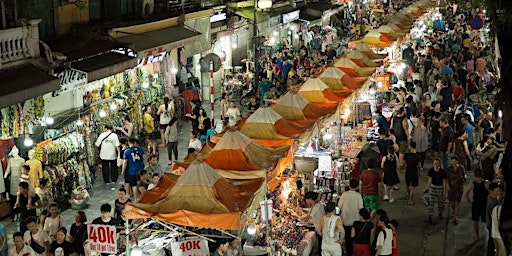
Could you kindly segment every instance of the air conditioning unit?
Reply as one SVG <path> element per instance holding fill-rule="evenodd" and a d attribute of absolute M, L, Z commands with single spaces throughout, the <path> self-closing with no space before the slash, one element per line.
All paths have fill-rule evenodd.
<path fill-rule="evenodd" d="M 142 0 L 141 15 L 144 18 L 148 17 L 152 15 L 154 11 L 154 0 Z"/>

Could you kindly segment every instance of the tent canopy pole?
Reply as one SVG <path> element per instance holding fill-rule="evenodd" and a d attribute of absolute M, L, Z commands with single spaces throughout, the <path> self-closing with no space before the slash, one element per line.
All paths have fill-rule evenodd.
<path fill-rule="evenodd" d="M 154 219 L 154 221 L 155 221 L 160 224 L 170 229 L 176 228 L 187 233 L 194 235 L 211 242 L 215 243 L 216 241 L 199 234 L 196 233 L 188 230 L 186 229 L 173 224 L 169 223 Z"/>

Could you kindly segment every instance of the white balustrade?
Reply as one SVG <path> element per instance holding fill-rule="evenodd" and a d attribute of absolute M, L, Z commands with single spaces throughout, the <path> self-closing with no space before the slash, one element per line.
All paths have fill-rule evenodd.
<path fill-rule="evenodd" d="M 39 58 L 39 45 L 38 24 L 41 20 L 30 20 L 28 25 L 26 26 L 19 27 L 2 30 L 0 30 L 0 66 L 7 63 L 12 62 L 18 61 L 30 58 Z"/>

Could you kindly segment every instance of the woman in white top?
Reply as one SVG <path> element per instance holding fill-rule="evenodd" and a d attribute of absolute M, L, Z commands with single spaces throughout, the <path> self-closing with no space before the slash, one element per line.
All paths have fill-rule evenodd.
<path fill-rule="evenodd" d="M 168 96 L 164 96 L 164 104 L 160 105 L 157 112 L 157 115 L 159 115 L 159 128 L 161 140 L 161 145 L 160 143 L 159 147 L 165 147 L 167 143 L 166 144 L 165 130 L 174 115 L 175 111 L 174 101 L 173 103 Z"/>
<path fill-rule="evenodd" d="M 328 202 L 325 208 L 326 215 L 321 219 L 320 224 L 322 237 L 321 252 L 321 256 L 338 256 L 342 255 L 342 250 L 341 246 L 344 240 L 344 234 L 345 236 L 343 225 L 341 219 L 338 215 L 335 215 L 335 211 L 336 205 L 334 202 Z"/>
<path fill-rule="evenodd" d="M 240 111 L 236 106 L 234 101 L 232 101 L 231 100 L 229 109 L 225 113 L 228 118 L 228 122 L 229 126 L 235 126 L 236 124 L 240 119 Z"/>
<path fill-rule="evenodd" d="M 48 210 L 49 214 L 48 216 L 45 220 L 43 226 L 43 230 L 46 231 L 49 237 L 50 243 L 51 243 L 56 240 L 56 234 L 60 227 L 64 227 L 64 221 L 63 217 L 59 215 L 59 209 L 58 204 L 54 202 L 49 205 Z"/>
<path fill-rule="evenodd" d="M 202 144 L 199 138 L 199 132 L 195 130 L 194 130 L 190 132 L 190 137 L 189 144 L 188 148 L 190 149 L 191 148 L 195 149 L 196 154 L 197 153 L 201 150 L 202 146 Z"/>
<path fill-rule="evenodd" d="M 379 233 L 377 238 L 376 249 L 376 254 L 374 255 L 383 256 L 391 256 L 392 254 L 393 238 L 393 233 L 389 223 L 389 219 L 386 216 L 382 216 L 378 219 L 380 220 L 377 225 L 381 226 L 381 230 Z"/>

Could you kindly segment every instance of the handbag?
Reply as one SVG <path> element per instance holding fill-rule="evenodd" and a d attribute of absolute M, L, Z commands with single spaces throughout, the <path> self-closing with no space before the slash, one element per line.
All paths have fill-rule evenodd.
<path fill-rule="evenodd" d="M 118 153 L 116 161 L 117 167 L 121 167 L 123 162 L 123 159 L 121 159 L 119 150 Z"/>
<path fill-rule="evenodd" d="M 38 244 L 33 238 L 32 233 L 30 233 L 31 240 L 30 245 L 30 246 L 37 254 L 41 254 L 45 252 L 46 250 L 46 248 Z"/>

